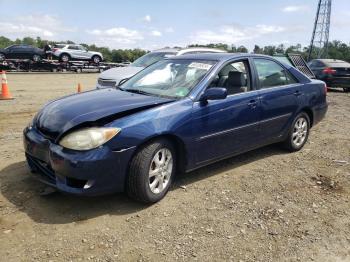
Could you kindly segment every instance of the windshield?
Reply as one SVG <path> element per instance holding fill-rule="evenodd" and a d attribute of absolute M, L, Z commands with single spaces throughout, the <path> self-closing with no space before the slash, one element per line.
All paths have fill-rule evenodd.
<path fill-rule="evenodd" d="M 132 63 L 131 66 L 140 67 L 146 67 L 165 58 L 176 55 L 172 52 L 151 52 L 139 58 Z"/>
<path fill-rule="evenodd" d="M 215 63 L 215 61 L 193 60 L 177 60 L 163 60 L 154 64 L 137 74 L 121 86 L 120 89 L 126 91 L 144 94 L 168 97 L 173 98 L 181 98 L 187 96 L 192 89 L 194 87 L 199 83 Z"/>

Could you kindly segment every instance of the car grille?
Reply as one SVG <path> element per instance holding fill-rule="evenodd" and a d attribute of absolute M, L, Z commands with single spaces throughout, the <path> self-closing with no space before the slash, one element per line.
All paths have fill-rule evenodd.
<path fill-rule="evenodd" d="M 115 87 L 116 83 L 116 81 L 115 80 L 103 79 L 99 78 L 98 80 L 98 84 L 101 86 L 110 87 Z"/>
<path fill-rule="evenodd" d="M 56 177 L 54 172 L 49 164 L 45 163 L 45 162 L 33 157 L 28 154 L 26 154 L 27 161 L 30 167 L 34 170 L 45 180 L 49 183 L 51 184 L 55 184 L 56 182 Z"/>

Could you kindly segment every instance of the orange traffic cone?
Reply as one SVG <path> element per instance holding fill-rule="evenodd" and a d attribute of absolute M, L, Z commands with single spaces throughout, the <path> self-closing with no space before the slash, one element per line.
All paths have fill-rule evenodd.
<path fill-rule="evenodd" d="M 14 99 L 10 93 L 7 83 L 6 72 L 4 71 L 1 72 L 2 84 L 2 92 L 0 96 L 0 100 L 9 100 Z"/>
<path fill-rule="evenodd" d="M 80 83 L 78 83 L 77 92 L 80 93 L 82 92 L 82 88 Z"/>

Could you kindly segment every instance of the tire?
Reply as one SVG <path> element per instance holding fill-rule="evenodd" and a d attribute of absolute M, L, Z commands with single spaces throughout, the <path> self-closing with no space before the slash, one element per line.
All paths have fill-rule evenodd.
<path fill-rule="evenodd" d="M 59 58 L 61 62 L 70 62 L 68 61 L 72 58 L 67 54 L 62 54 L 62 56 L 61 54 Z"/>
<path fill-rule="evenodd" d="M 42 58 L 41 57 L 40 55 L 34 54 L 32 58 L 33 61 L 36 62 L 40 62 Z"/>
<path fill-rule="evenodd" d="M 92 58 L 92 62 L 96 64 L 99 64 L 102 60 L 102 58 L 100 56 L 96 55 L 95 54 Z"/>
<path fill-rule="evenodd" d="M 131 161 L 127 182 L 126 189 L 128 196 L 138 201 L 146 203 L 154 203 L 160 201 L 165 196 L 169 189 L 175 175 L 176 165 L 176 157 L 173 145 L 168 141 L 164 139 L 160 139 L 148 144 L 140 149 L 136 154 Z"/>
<path fill-rule="evenodd" d="M 350 87 L 345 87 L 344 86 L 343 91 L 347 93 L 348 92 L 350 92 Z M 1 59 L 0 58 L 0 60 L 1 60 Z"/>
<path fill-rule="evenodd" d="M 290 128 L 290 130 L 286 139 L 284 143 L 285 148 L 291 152 L 295 152 L 300 150 L 305 144 L 307 141 L 309 135 L 310 129 L 310 119 L 306 112 L 301 112 L 301 113 L 297 115 L 292 124 Z"/>
<path fill-rule="evenodd" d="M 0 53 L 0 61 L 4 61 L 6 58 L 4 54 L 2 53 Z"/>

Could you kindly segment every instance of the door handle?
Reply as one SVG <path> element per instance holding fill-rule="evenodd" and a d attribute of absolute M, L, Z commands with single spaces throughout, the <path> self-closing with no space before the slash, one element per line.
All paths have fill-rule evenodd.
<path fill-rule="evenodd" d="M 295 97 L 296 96 L 300 96 L 302 93 L 298 90 L 294 92 Z"/>
<path fill-rule="evenodd" d="M 257 101 L 255 100 L 250 100 L 248 104 L 248 106 L 253 107 L 251 108 L 255 108 L 257 105 Z"/>

